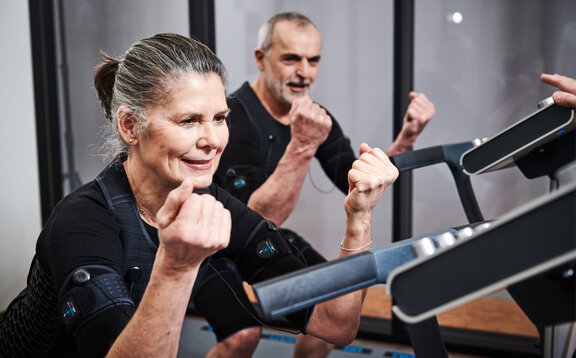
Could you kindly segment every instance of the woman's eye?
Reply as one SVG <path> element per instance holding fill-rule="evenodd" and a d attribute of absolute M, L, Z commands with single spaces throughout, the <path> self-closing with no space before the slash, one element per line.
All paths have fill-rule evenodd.
<path fill-rule="evenodd" d="M 181 121 L 182 124 L 192 124 L 197 122 L 199 121 L 195 118 L 190 117 L 192 118 L 187 118 Z"/>
<path fill-rule="evenodd" d="M 219 116 L 215 117 L 214 121 L 217 123 L 222 123 L 226 121 L 227 117 L 228 116 Z"/>

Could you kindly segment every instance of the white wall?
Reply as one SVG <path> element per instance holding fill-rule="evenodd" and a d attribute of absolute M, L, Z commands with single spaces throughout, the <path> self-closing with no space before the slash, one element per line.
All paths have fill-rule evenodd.
<path fill-rule="evenodd" d="M 0 2 L 0 41 L 0 46 L 3 50 L 0 59 L 0 104 L 3 118 L 0 122 L 0 165 L 2 172 L 0 179 L 0 196 L 2 203 L 0 210 L 0 311 L 4 310 L 15 295 L 25 287 L 25 281 L 31 259 L 34 253 L 34 245 L 41 226 L 39 187 L 35 123 L 30 36 L 28 14 L 28 2 L 19 0 L 5 0 Z"/>

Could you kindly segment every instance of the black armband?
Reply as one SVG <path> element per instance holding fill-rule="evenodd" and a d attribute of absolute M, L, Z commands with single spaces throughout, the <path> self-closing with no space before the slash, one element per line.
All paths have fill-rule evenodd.
<path fill-rule="evenodd" d="M 305 262 L 298 250 L 275 224 L 269 221 L 262 221 L 253 232 L 236 261 L 238 267 L 247 282 L 251 284 L 282 275 L 306 267 Z M 306 326 L 312 313 L 313 309 L 309 308 L 286 316 L 287 320 L 297 329 L 302 333 L 306 333 Z"/>
<path fill-rule="evenodd" d="M 134 303 L 130 296 L 124 281 L 118 273 L 106 266 L 94 265 L 80 267 L 73 271 L 66 280 L 62 288 L 63 295 L 60 301 L 59 308 L 62 319 L 67 329 L 71 332 L 75 332 L 81 324 L 89 320 L 101 312 L 113 307 L 123 306 L 134 307 Z"/>
<path fill-rule="evenodd" d="M 275 265 L 276 262 L 282 261 L 289 256 L 293 256 L 302 265 L 304 264 L 294 255 L 290 244 L 280 230 L 271 221 L 262 221 L 256 228 L 243 248 L 236 260 L 238 266 L 245 280 L 250 283 L 264 270 L 267 270 L 267 275 L 272 277 L 286 272 L 287 267 L 282 265 Z"/>
<path fill-rule="evenodd" d="M 238 165 L 228 168 L 221 176 L 218 180 L 219 184 L 225 188 L 231 194 L 246 204 L 251 194 L 265 182 L 266 178 L 266 173 L 264 169 L 259 167 L 247 165 Z"/>

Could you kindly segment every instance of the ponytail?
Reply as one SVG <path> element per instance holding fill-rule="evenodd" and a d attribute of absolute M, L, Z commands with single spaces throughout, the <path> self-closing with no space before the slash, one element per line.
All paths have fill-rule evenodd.
<path fill-rule="evenodd" d="M 109 56 L 100 49 L 100 53 L 102 56 L 102 60 L 100 64 L 96 69 L 94 75 L 94 85 L 100 104 L 104 111 L 106 118 L 112 120 L 113 116 L 112 113 L 112 105 L 113 93 L 116 75 L 121 61 Z"/>

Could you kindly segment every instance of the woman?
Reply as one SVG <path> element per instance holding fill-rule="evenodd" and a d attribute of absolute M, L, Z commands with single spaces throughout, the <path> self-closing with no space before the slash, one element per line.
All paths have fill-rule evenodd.
<path fill-rule="evenodd" d="M 27 287 L 9 307 L 0 327 L 0 352 L 1 356 L 132 357 L 175 357 L 187 306 L 196 277 L 210 265 L 210 256 L 217 255 L 234 260 L 245 280 L 255 282 L 304 267 L 275 227 L 212 183 L 212 177 L 228 139 L 224 66 L 208 48 L 194 40 L 174 34 L 158 34 L 134 44 L 121 61 L 105 56 L 95 73 L 95 87 L 107 118 L 106 153 L 110 164 L 97 178 L 63 199 L 56 207 L 39 237 Z M 360 158 L 349 173 L 350 191 L 344 202 L 347 216 L 342 256 L 370 248 L 370 222 L 372 210 L 385 190 L 396 179 L 397 171 L 381 151 L 362 144 Z M 300 330 L 338 344 L 345 344 L 355 338 L 364 291 L 358 291 L 318 305 L 313 309 L 288 317 Z"/>

